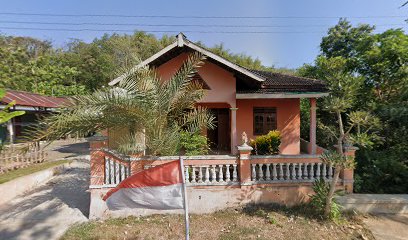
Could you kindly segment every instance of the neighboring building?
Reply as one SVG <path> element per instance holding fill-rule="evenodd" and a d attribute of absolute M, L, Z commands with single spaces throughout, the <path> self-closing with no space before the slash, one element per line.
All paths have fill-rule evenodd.
<path fill-rule="evenodd" d="M 198 70 L 198 76 L 194 77 L 203 83 L 207 92 L 205 97 L 199 104 L 210 109 L 215 115 L 217 126 L 214 130 L 207 131 L 207 136 L 212 145 L 214 153 L 236 153 L 236 146 L 240 143 L 239 139 L 242 132 L 246 132 L 250 139 L 273 130 L 280 130 L 282 138 L 280 153 L 285 154 L 300 154 L 300 98 L 310 98 L 311 106 L 311 112 L 310 137 L 312 146 L 315 146 L 316 127 L 315 122 L 316 98 L 329 95 L 326 86 L 322 81 L 278 73 L 246 69 L 219 56 L 187 40 L 185 36 L 180 33 L 175 42 L 141 63 L 137 67 L 148 65 L 157 69 L 159 76 L 166 81 L 178 70 L 191 52 L 199 52 L 207 57 L 204 65 Z M 120 81 L 122 77 L 119 77 L 108 84 L 115 85 Z"/>
<path fill-rule="evenodd" d="M 3 141 L 7 140 L 12 143 L 14 142 L 24 135 L 24 131 L 30 126 L 37 125 L 40 118 L 55 111 L 59 107 L 68 102 L 66 98 L 60 97 L 47 96 L 29 92 L 12 90 L 7 90 L 6 95 L 0 101 L 0 109 L 4 108 L 9 102 L 15 101 L 16 103 L 11 111 L 14 110 L 23 110 L 26 112 L 24 115 L 16 117 L 9 121 L 6 126 L 0 126 L 0 137 Z"/>

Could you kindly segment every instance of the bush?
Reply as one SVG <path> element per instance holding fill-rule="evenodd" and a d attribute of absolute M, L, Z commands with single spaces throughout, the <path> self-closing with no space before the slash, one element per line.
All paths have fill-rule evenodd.
<path fill-rule="evenodd" d="M 268 155 L 279 154 L 279 147 L 281 143 L 280 131 L 270 131 L 268 134 L 256 137 L 256 139 L 255 140 L 251 139 L 250 144 L 254 149 L 254 154 L 259 155 Z"/>
<path fill-rule="evenodd" d="M 197 132 L 196 133 L 192 133 L 184 131 L 183 130 L 180 134 L 180 143 L 181 147 L 184 152 L 184 154 L 189 156 L 194 155 L 204 155 L 208 153 L 209 147 L 208 142 L 206 137 Z"/>
<path fill-rule="evenodd" d="M 329 184 L 324 181 L 324 179 L 318 179 L 314 182 L 313 187 L 313 191 L 316 193 L 313 195 L 311 195 L 311 201 L 310 203 L 317 216 L 324 218 L 324 212 L 326 204 L 326 199 L 329 192 L 330 187 Z M 333 197 L 333 199 L 330 214 L 329 216 L 330 220 L 336 221 L 340 220 L 341 216 L 341 211 L 340 206 L 336 201 Z"/>

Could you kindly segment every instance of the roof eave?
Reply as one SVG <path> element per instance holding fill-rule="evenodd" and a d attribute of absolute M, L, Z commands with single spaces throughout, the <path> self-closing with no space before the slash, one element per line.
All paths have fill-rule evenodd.
<path fill-rule="evenodd" d="M 133 67 L 131 71 L 136 71 L 136 70 L 149 64 L 164 54 L 177 47 L 182 47 L 186 46 L 192 49 L 201 53 L 206 56 L 227 66 L 259 82 L 264 82 L 265 79 L 240 66 L 225 59 L 197 45 L 187 40 L 183 34 L 179 33 L 177 37 L 176 41 L 166 47 L 149 58 L 143 61 L 134 67 Z M 124 74 L 108 83 L 111 86 L 115 85 L 125 78 L 127 74 Z"/>
<path fill-rule="evenodd" d="M 329 95 L 329 93 L 327 92 L 286 92 L 282 93 L 236 93 L 236 99 L 271 99 L 290 98 L 316 98 L 325 97 Z"/>

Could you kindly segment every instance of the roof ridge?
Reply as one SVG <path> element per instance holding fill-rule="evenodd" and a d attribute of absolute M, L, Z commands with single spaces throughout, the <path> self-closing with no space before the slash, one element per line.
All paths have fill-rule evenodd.
<path fill-rule="evenodd" d="M 280 74 L 278 75 L 286 76 L 295 77 L 301 79 L 310 80 L 315 82 L 324 83 L 324 81 L 319 79 L 316 79 L 308 77 L 301 76 L 288 74 L 286 73 L 277 72 L 273 71 L 262 70 L 252 69 L 248 69 L 251 71 L 255 71 L 269 73 Z"/>

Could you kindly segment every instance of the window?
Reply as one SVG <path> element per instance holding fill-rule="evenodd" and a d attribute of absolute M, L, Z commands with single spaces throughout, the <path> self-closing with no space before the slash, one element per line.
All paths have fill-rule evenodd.
<path fill-rule="evenodd" d="M 269 131 L 278 129 L 277 128 L 277 123 L 276 108 L 267 108 L 255 107 L 253 110 L 253 117 L 254 127 L 253 132 L 254 130 L 254 135 L 260 135 L 267 134 Z"/>

